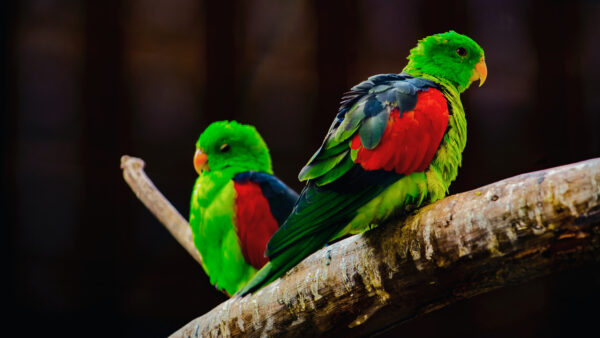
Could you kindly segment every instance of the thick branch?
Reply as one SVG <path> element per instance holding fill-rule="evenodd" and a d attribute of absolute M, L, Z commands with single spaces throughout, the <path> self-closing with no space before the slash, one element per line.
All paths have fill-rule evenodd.
<path fill-rule="evenodd" d="M 518 176 L 471 191 L 452 196 L 424 208 L 404 220 L 391 222 L 364 234 L 353 236 L 320 250 L 303 261 L 285 276 L 259 291 L 244 298 L 232 298 L 181 328 L 172 337 L 247 335 L 251 336 L 340 334 L 363 335 L 380 331 L 419 315 L 442 307 L 450 303 L 510 284 L 514 284 L 564 268 L 600 260 L 600 158 L 570 165 Z"/>
<path fill-rule="evenodd" d="M 201 257 L 193 242 L 192 233 L 188 223 L 165 197 L 161 194 L 148 177 L 143 170 L 145 165 L 144 161 L 141 159 L 125 155 L 121 157 L 121 168 L 123 171 L 123 177 L 136 195 L 151 212 L 157 217 L 173 236 L 195 260 L 201 263 Z"/>

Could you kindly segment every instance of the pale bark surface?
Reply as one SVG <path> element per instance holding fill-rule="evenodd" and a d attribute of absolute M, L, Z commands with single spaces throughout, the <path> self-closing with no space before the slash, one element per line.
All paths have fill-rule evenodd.
<path fill-rule="evenodd" d="M 295 336 L 345 334 L 355 336 L 375 333 L 419 315 L 435 310 L 455 301 L 562 269 L 587 263 L 596 265 L 600 258 L 600 158 L 514 177 L 471 191 L 451 196 L 421 209 L 416 213 L 402 220 L 394 220 L 364 234 L 353 236 L 324 248 L 307 258 L 282 278 L 252 295 L 228 300 L 202 316 L 195 319 L 173 334 L 173 337 L 246 336 Z"/>
<path fill-rule="evenodd" d="M 193 242 L 192 232 L 188 223 L 167 199 L 160 192 L 144 172 L 145 162 L 141 159 L 125 155 L 121 157 L 121 168 L 123 171 L 123 177 L 136 195 L 143 203 L 161 222 L 173 236 L 198 263 L 201 263 L 201 257 Z"/>

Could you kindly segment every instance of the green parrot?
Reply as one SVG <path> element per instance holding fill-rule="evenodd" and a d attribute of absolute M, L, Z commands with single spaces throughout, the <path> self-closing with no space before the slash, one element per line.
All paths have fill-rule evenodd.
<path fill-rule="evenodd" d="M 209 277 L 212 284 L 231 295 L 248 282 L 268 260 L 264 255 L 267 242 L 289 214 L 299 195 L 273 175 L 271 160 L 267 146 L 254 127 L 235 122 L 221 121 L 213 123 L 206 128 L 197 141 L 194 159 L 194 166 L 199 175 L 194 186 L 191 201 L 189 222 L 192 230 L 194 243 L 202 258 L 202 266 Z"/>
<path fill-rule="evenodd" d="M 466 120 L 460 96 L 476 79 L 482 85 L 488 75 L 482 48 L 467 36 L 450 31 L 424 38 L 409 52 L 408 63 L 401 74 L 382 74 L 373 76 L 352 88 L 342 99 L 340 108 L 322 144 L 299 174 L 299 179 L 307 182 L 292 212 L 268 243 L 266 253 L 270 261 L 238 294 L 243 295 L 256 290 L 278 278 L 306 257 L 329 242 L 344 235 L 363 232 L 376 226 L 393 215 L 401 215 L 407 211 L 443 198 L 448 191 L 450 184 L 456 177 L 466 143 Z"/>

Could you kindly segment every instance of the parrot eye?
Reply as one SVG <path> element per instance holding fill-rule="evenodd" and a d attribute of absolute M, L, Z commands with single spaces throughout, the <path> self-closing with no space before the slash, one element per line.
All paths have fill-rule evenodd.
<path fill-rule="evenodd" d="M 230 150 L 230 146 L 227 144 L 223 144 L 222 146 L 221 144 L 220 151 L 223 153 L 228 152 Z"/>
<path fill-rule="evenodd" d="M 456 52 L 459 56 L 463 57 L 467 55 L 467 52 L 465 48 L 461 47 L 459 47 L 456 51 Z"/>

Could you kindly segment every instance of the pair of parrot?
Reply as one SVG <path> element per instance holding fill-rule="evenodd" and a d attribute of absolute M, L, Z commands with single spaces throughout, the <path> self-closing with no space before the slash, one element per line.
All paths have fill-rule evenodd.
<path fill-rule="evenodd" d="M 254 127 L 226 121 L 213 123 L 202 133 L 196 145 L 194 164 L 199 176 L 193 190 L 190 213 L 190 221 L 195 243 L 203 259 L 203 266 L 213 285 L 229 294 L 244 295 L 255 291 L 275 280 L 308 256 L 336 238 L 369 230 L 392 216 L 443 198 L 456 177 L 466 143 L 466 119 L 460 96 L 475 80 L 481 86 L 488 76 L 482 48 L 467 36 L 450 31 L 424 38 L 409 52 L 408 63 L 401 74 L 378 74 L 353 87 L 342 99 L 341 106 L 321 146 L 299 173 L 299 180 L 308 182 L 299 196 L 273 175 L 267 146 Z"/>

